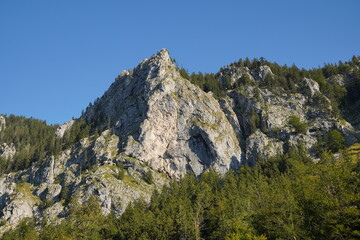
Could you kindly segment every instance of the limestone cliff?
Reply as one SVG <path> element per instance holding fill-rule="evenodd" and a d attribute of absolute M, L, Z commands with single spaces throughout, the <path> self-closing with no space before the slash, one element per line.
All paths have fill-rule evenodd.
<path fill-rule="evenodd" d="M 143 61 L 132 72 L 124 71 L 104 95 L 92 106 L 88 109 L 82 117 L 91 122 L 101 114 L 110 122 L 115 134 L 120 138 L 118 153 L 130 155 L 149 165 L 155 170 L 163 172 L 172 177 L 178 177 L 189 171 L 199 175 L 207 168 L 211 167 L 223 174 L 231 168 L 236 168 L 240 165 L 241 153 L 240 145 L 235 133 L 216 99 L 209 93 L 205 93 L 199 88 L 180 76 L 177 68 L 172 62 L 167 50 L 163 49 L 157 54 Z"/>

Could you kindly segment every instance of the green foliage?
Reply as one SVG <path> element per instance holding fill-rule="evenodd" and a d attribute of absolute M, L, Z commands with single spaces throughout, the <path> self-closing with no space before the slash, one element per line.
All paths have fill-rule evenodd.
<path fill-rule="evenodd" d="M 351 75 L 351 77 L 353 81 L 349 82 L 349 83 L 347 86 L 348 95 L 346 97 L 346 101 L 350 104 L 360 100 L 360 69 L 355 69 Z"/>
<path fill-rule="evenodd" d="M 358 235 L 357 226 L 357 217 L 359 213 L 357 197 L 359 190 L 357 186 L 360 180 L 356 164 L 351 164 L 345 159 L 324 164 L 313 164 L 299 145 L 299 150 L 291 149 L 287 155 L 261 161 L 255 168 L 241 167 L 238 173 L 230 172 L 222 177 L 212 171 L 206 172 L 198 179 L 189 175 L 177 182 L 173 182 L 160 193 L 154 193 L 150 205 L 140 202 L 130 206 L 120 218 L 120 225 L 121 239 L 272 239 L 355 239 Z"/>
<path fill-rule="evenodd" d="M 68 203 L 68 199 L 69 201 L 68 196 L 69 190 L 67 186 L 66 186 L 64 182 L 64 186 L 63 186 L 59 195 L 59 196 L 61 200 L 65 200 L 65 204 L 67 205 Z"/>
<path fill-rule="evenodd" d="M 87 239 L 91 240 L 102 239 L 110 239 L 112 236 L 117 234 L 117 230 L 115 224 L 114 226 L 115 220 L 114 214 L 110 214 L 109 216 L 104 216 L 101 212 L 100 206 L 96 197 L 90 197 L 88 201 L 85 204 L 81 205 L 74 198 L 70 204 L 69 217 L 58 226 L 52 224 L 45 226 L 41 229 L 40 235 L 41 239 L 45 239 L 49 240 L 56 239 Z"/>
<path fill-rule="evenodd" d="M 55 131 L 58 126 L 56 125 L 47 125 L 45 121 L 11 115 L 8 116 L 4 116 L 6 121 L 6 128 L 0 132 L 0 144 L 5 143 L 9 145 L 14 144 L 16 149 L 16 153 L 11 161 L 1 161 L 0 170 L 2 172 L 6 172 L 15 171 L 27 168 L 35 161 L 42 161 L 47 154 L 55 154 L 59 152 L 61 148 L 61 141 L 55 137 Z"/>
<path fill-rule="evenodd" d="M 43 210 L 54 205 L 54 204 L 53 200 L 49 199 L 44 199 L 46 200 L 41 201 L 39 206 L 40 210 Z"/>
<path fill-rule="evenodd" d="M 154 182 L 153 176 L 151 170 L 149 170 L 145 172 L 144 179 L 148 184 L 153 184 Z"/>
<path fill-rule="evenodd" d="M 6 220 L 1 220 L 0 223 L 0 227 L 5 226 L 7 222 Z"/>
<path fill-rule="evenodd" d="M 39 239 L 39 237 L 35 230 L 35 224 L 33 220 L 28 218 L 22 220 L 16 228 L 12 230 L 7 231 L 2 237 L 2 240 L 35 240 Z"/>
<path fill-rule="evenodd" d="M 6 233 L 3 239 L 141 239 L 247 239 L 255 240 L 276 239 L 358 239 L 360 235 L 358 230 L 360 210 L 359 196 L 360 192 L 360 167 L 358 147 L 351 148 L 351 154 L 345 154 L 336 159 L 330 154 L 316 165 L 308 157 L 302 146 L 288 150 L 288 154 L 260 160 L 254 168 L 243 166 L 236 172 L 230 171 L 222 176 L 209 169 L 198 178 L 189 174 L 178 181 L 172 181 L 159 192 L 155 190 L 149 203 L 140 200 L 128 206 L 123 214 L 118 217 L 113 213 L 107 216 L 102 215 L 98 201 L 95 197 L 90 198 L 85 204 L 81 205 L 74 198 L 69 204 L 69 217 L 57 226 L 53 224 L 42 226 L 38 236 L 31 221 L 22 222 L 17 228 Z M 357 157 L 351 156 L 356 153 Z"/>
<path fill-rule="evenodd" d="M 225 96 L 225 89 L 223 89 L 220 85 L 218 78 L 215 74 L 206 73 L 204 74 L 200 72 L 196 74 L 196 73 L 189 74 L 184 68 L 180 68 L 179 71 L 182 77 L 189 80 L 192 83 L 198 86 L 203 90 L 206 92 L 210 91 L 214 93 L 215 97 L 216 97 L 220 98 Z M 227 79 L 227 83 L 225 87 L 225 88 L 230 87 L 230 79 Z"/>
<path fill-rule="evenodd" d="M 317 155 L 320 156 L 325 152 L 328 152 L 335 153 L 344 148 L 345 139 L 343 135 L 337 130 L 333 130 L 322 135 L 318 135 L 317 139 L 317 143 L 315 147 Z"/>
<path fill-rule="evenodd" d="M 115 177 L 119 180 L 123 180 L 125 175 L 125 173 L 124 164 L 121 162 L 120 161 L 117 165 L 118 172 L 115 175 Z"/>
<path fill-rule="evenodd" d="M 70 129 L 65 132 L 63 139 L 63 148 L 65 149 L 70 147 L 74 144 L 78 142 L 82 139 L 89 136 L 90 134 L 90 125 L 88 125 L 84 119 L 80 119 L 76 121 L 75 122 Z"/>
<path fill-rule="evenodd" d="M 261 123 L 260 118 L 258 114 L 254 108 L 251 109 L 251 110 L 249 122 L 250 127 L 251 131 L 251 132 L 255 132 L 258 128 L 260 128 Z"/>
<path fill-rule="evenodd" d="M 329 150 L 333 152 L 337 152 L 345 147 L 344 145 L 345 141 L 344 137 L 339 131 L 335 130 L 334 130 L 332 131 L 331 131 L 328 137 L 328 144 Z"/>
<path fill-rule="evenodd" d="M 28 168 L 32 163 L 36 162 L 41 163 L 48 155 L 55 155 L 68 148 L 82 139 L 90 135 L 90 126 L 82 119 L 76 121 L 70 129 L 66 131 L 63 138 L 59 138 L 54 134 L 59 125 L 47 125 L 45 120 L 43 121 L 31 118 L 26 118 L 22 116 L 8 115 L 10 116 L 5 116 L 6 126 L 7 127 L 0 132 L 0 144 L 6 143 L 9 145 L 13 144 L 16 149 L 16 153 L 10 162 L 10 160 L 0 159 L 0 173 L 22 170 Z"/>
<path fill-rule="evenodd" d="M 306 134 L 308 128 L 306 124 L 301 121 L 299 117 L 295 115 L 291 115 L 289 118 L 289 121 L 288 121 L 290 125 L 294 128 L 297 133 Z"/>

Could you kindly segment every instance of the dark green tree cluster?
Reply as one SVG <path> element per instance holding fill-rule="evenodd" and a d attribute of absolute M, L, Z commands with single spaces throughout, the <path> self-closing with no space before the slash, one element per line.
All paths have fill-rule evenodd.
<path fill-rule="evenodd" d="M 2 237 L 1 239 L 4 240 L 11 240 L 15 239 L 22 240 L 37 240 L 40 238 L 35 230 L 35 224 L 33 220 L 28 218 L 20 222 L 16 229 L 7 231 Z"/>
<path fill-rule="evenodd" d="M 346 96 L 346 104 L 351 104 L 355 102 L 360 100 L 360 68 L 355 70 L 354 70 L 351 75 L 352 81 L 348 84 L 347 89 L 348 94 Z"/>
<path fill-rule="evenodd" d="M 222 177 L 211 170 L 207 171 L 197 178 L 190 174 L 178 181 L 173 181 L 169 186 L 165 186 L 161 192 L 154 192 L 150 204 L 139 201 L 129 206 L 121 217 L 116 217 L 114 213 L 107 216 L 102 215 L 95 198 L 90 199 L 87 204 L 81 206 L 72 201 L 69 218 L 57 226 L 51 224 L 42 227 L 36 237 L 40 239 L 262 239 L 359 239 L 360 235 L 359 227 L 360 203 L 359 199 L 360 189 L 360 159 L 348 158 L 348 154 L 344 154 L 341 158 L 328 157 L 315 164 L 307 157 L 306 153 L 301 150 L 291 149 L 288 154 L 262 160 L 253 168 L 243 166 L 236 172 L 230 171 Z M 9 239 L 23 239 L 24 234 L 33 234 L 27 224 L 21 224 L 18 228 L 4 235 Z"/>
<path fill-rule="evenodd" d="M 66 131 L 63 137 L 63 149 L 66 149 L 70 147 L 74 144 L 79 142 L 82 139 L 89 136 L 91 127 L 84 119 L 78 119 L 80 120 L 76 120 L 72 127 Z"/>
<path fill-rule="evenodd" d="M 59 154 L 59 152 L 68 148 L 83 138 L 89 136 L 90 132 L 90 126 L 82 119 L 76 121 L 70 129 L 66 131 L 64 137 L 60 138 L 55 135 L 55 132 L 59 125 L 47 125 L 46 121 L 43 121 L 31 118 L 27 118 L 22 116 L 11 115 L 5 116 L 6 128 L 0 131 L 0 145 L 4 143 L 8 145 L 14 144 L 16 151 L 16 153 L 12 159 L 6 159 L 0 158 L 0 173 L 22 170 L 29 167 L 34 162 L 42 163 L 46 156 Z"/>
<path fill-rule="evenodd" d="M 140 202 L 129 207 L 120 219 L 120 239 L 357 239 L 360 235 L 357 229 L 359 223 L 358 216 L 360 214 L 358 196 L 360 190 L 358 186 L 360 177 L 357 171 L 360 165 L 352 163 L 346 159 L 324 161 L 319 164 L 313 164 L 306 156 L 305 152 L 291 150 L 289 154 L 261 161 L 255 168 L 243 167 L 236 173 L 230 172 L 223 178 L 211 171 L 205 173 L 198 179 L 192 176 L 187 176 L 179 182 L 174 182 L 160 193 L 155 193 L 149 206 Z"/>
<path fill-rule="evenodd" d="M 253 133 L 254 132 L 261 127 L 261 121 L 259 115 L 254 108 L 251 108 L 250 116 L 249 121 L 249 131 L 250 129 L 249 133 Z"/>
<path fill-rule="evenodd" d="M 301 121 L 299 117 L 295 115 L 291 115 L 289 118 L 289 119 L 288 123 L 293 127 L 296 132 L 297 133 L 306 134 L 308 128 L 306 124 L 305 123 Z"/>
<path fill-rule="evenodd" d="M 6 143 L 9 145 L 14 144 L 16 149 L 16 153 L 12 160 L 1 159 L 0 166 L 0 171 L 3 172 L 15 171 L 29 167 L 33 161 L 42 161 L 47 154 L 55 154 L 61 150 L 61 140 L 55 138 L 55 131 L 58 126 L 56 125 L 47 125 L 45 120 L 43 121 L 31 118 L 27 118 L 19 116 L 10 115 L 8 116 L 4 116 L 6 121 L 6 128 L 0 132 L 0 144 Z"/>
<path fill-rule="evenodd" d="M 323 152 L 328 152 L 335 153 L 339 151 L 340 150 L 345 148 L 345 139 L 341 132 L 335 129 L 325 134 L 321 135 L 319 134 L 317 138 L 316 150 L 318 155 L 320 156 Z"/>
<path fill-rule="evenodd" d="M 190 82 L 198 86 L 203 90 L 206 92 L 210 91 L 214 93 L 215 97 L 220 98 L 225 96 L 225 89 L 222 88 L 216 74 L 208 73 L 203 74 L 202 72 L 189 74 L 184 68 L 180 68 L 179 71 L 182 77 L 186 79 L 190 80 Z"/>

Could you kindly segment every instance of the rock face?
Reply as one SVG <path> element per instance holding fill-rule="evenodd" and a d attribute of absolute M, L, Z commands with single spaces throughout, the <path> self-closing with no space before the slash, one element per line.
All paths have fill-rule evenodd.
<path fill-rule="evenodd" d="M 11 159 L 16 153 L 16 149 L 13 143 L 12 143 L 9 145 L 5 143 L 4 142 L 1 146 L 0 144 L 0 157 L 4 158 L 5 159 Z"/>
<path fill-rule="evenodd" d="M 108 120 L 115 125 L 115 134 L 119 136 L 119 153 L 130 155 L 148 164 L 155 170 L 163 172 L 172 177 L 178 177 L 190 170 L 199 176 L 205 169 L 211 167 L 223 173 L 240 165 L 241 157 L 241 148 L 235 133 L 216 99 L 210 93 L 206 93 L 181 77 L 177 69 L 173 64 L 167 50 L 163 49 L 157 54 L 141 62 L 139 66 L 132 72 L 123 72 L 102 98 L 86 111 L 83 117 L 89 122 L 95 121 L 99 114 L 105 115 Z"/>
<path fill-rule="evenodd" d="M 73 125 L 75 121 L 73 120 L 72 120 L 68 122 L 58 127 L 58 128 L 55 133 L 57 137 L 62 138 L 64 135 L 67 129 L 68 130 Z"/>
<path fill-rule="evenodd" d="M 6 125 L 6 122 L 4 117 L 0 115 L 0 131 L 4 129 L 5 129 Z"/>
<path fill-rule="evenodd" d="M 261 87 L 262 83 L 267 75 L 272 75 L 271 70 L 266 66 L 262 66 L 257 70 L 253 71 L 251 74 L 250 84 L 244 88 L 235 90 L 229 90 L 227 94 L 233 100 L 233 109 L 237 116 L 239 124 L 241 129 L 243 142 L 242 148 L 244 162 L 253 165 L 259 157 L 270 157 L 282 152 L 286 152 L 290 147 L 296 147 L 302 144 L 309 152 L 311 157 L 315 157 L 315 148 L 319 136 L 327 134 L 330 131 L 335 129 L 339 131 L 345 136 L 347 146 L 360 141 L 359 131 L 357 131 L 348 123 L 344 120 L 341 121 L 332 114 L 332 108 L 329 100 L 320 92 L 318 83 L 309 78 L 304 78 L 301 84 L 295 86 L 296 93 L 285 92 L 279 88 L 270 89 Z M 297 116 L 306 125 L 308 129 L 306 133 L 296 133 L 289 122 L 290 116 Z M 224 72 L 229 72 L 233 75 L 237 72 L 224 69 Z"/>
<path fill-rule="evenodd" d="M 0 177 L 0 220 L 6 223 L 0 227 L 0 234 L 19 223 L 24 217 L 34 217 L 38 223 L 44 217 L 52 221 L 59 221 L 66 216 L 68 208 L 67 202 L 72 198 L 82 204 L 92 196 L 97 196 L 99 200 L 104 214 L 109 214 L 112 210 L 119 214 L 123 212 L 128 204 L 137 199 L 149 201 L 153 190 L 160 189 L 168 180 L 160 173 L 154 171 L 138 160 L 128 156 L 115 154 L 119 137 L 106 130 L 99 137 L 92 139 L 86 138 L 82 140 L 80 145 L 73 151 L 67 150 L 54 157 L 49 157 L 41 164 L 35 164 L 29 169 L 14 173 L 7 174 Z M 152 172 L 153 184 L 149 184 L 144 177 L 147 172 Z"/>

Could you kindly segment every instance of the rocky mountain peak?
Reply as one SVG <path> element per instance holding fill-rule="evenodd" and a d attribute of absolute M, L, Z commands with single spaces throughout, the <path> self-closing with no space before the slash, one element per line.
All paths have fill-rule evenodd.
<path fill-rule="evenodd" d="M 163 49 L 158 52 L 150 57 L 150 59 L 145 59 L 135 68 L 134 72 L 137 80 L 140 80 L 144 78 L 147 79 L 152 79 L 159 76 L 164 76 L 170 69 L 175 67 L 170 56 L 168 51 L 165 49 Z"/>
<path fill-rule="evenodd" d="M 167 49 L 164 48 L 162 49 L 151 57 L 150 59 L 154 60 L 152 61 L 157 61 L 162 64 L 166 64 L 171 65 L 173 63 L 169 53 Z"/>
<path fill-rule="evenodd" d="M 149 58 L 142 61 L 133 71 L 123 72 L 104 95 L 90 108 L 86 111 L 83 117 L 89 122 L 101 122 L 101 118 L 109 121 L 103 121 L 103 126 L 110 122 L 114 133 L 119 136 L 118 153 L 132 156 L 140 161 L 145 162 L 154 169 L 176 177 L 191 171 L 198 175 L 210 167 L 224 173 L 232 167 L 240 166 L 241 151 L 239 142 L 227 118 L 216 99 L 210 93 L 206 93 L 196 86 L 192 85 L 189 81 L 181 77 L 177 68 L 173 63 L 166 48 Z M 229 114 L 236 115 L 231 110 Z"/>

